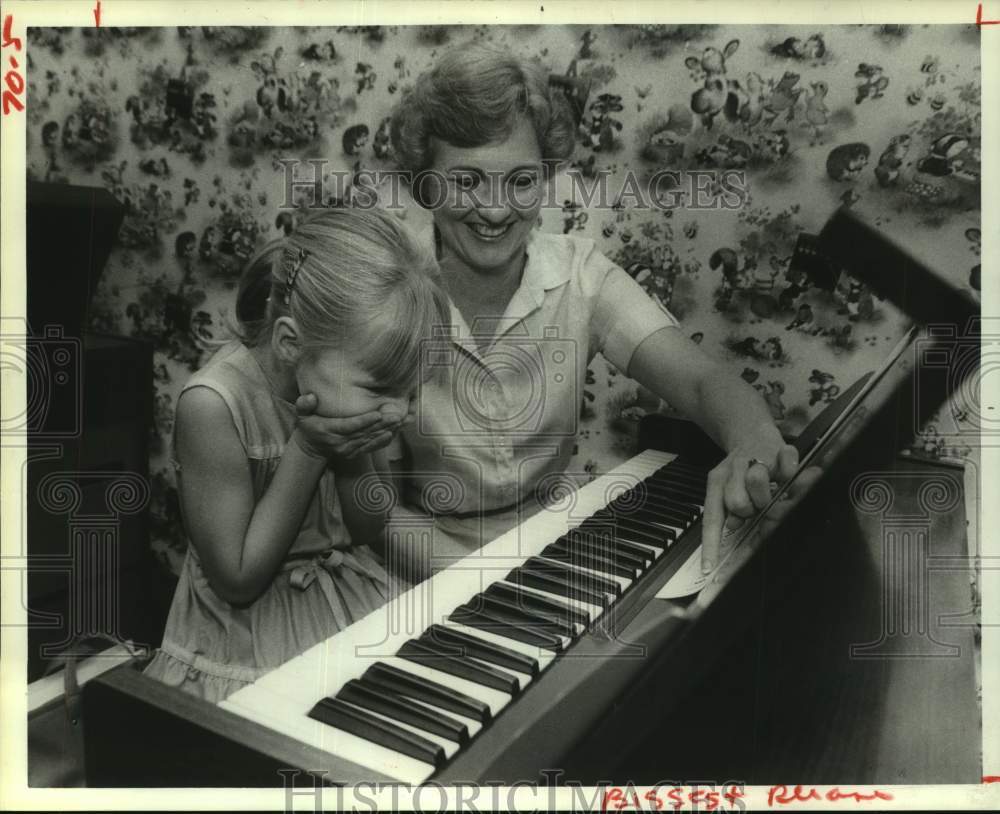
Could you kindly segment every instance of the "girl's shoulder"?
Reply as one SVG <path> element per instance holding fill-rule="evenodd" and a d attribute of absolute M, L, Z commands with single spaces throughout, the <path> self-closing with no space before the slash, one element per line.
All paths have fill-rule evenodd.
<path fill-rule="evenodd" d="M 263 376 L 257 363 L 249 349 L 240 340 L 234 340 L 220 347 L 188 380 L 182 388 L 181 392 L 196 387 L 202 386 L 235 394 L 243 391 L 267 388 L 267 383 Z"/>
<path fill-rule="evenodd" d="M 196 388 L 206 388 L 215 392 L 226 404 L 245 447 L 261 450 L 272 450 L 281 438 L 285 437 L 294 418 L 294 407 L 276 399 L 264 374 L 252 353 L 242 342 L 235 341 L 221 347 L 202 368 L 193 374 L 181 390 L 181 394 Z"/>

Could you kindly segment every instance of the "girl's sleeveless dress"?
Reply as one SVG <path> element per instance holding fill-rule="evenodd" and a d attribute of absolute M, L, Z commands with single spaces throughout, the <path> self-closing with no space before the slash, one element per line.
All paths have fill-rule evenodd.
<path fill-rule="evenodd" d="M 322 475 L 300 531 L 272 583 L 259 598 L 247 607 L 232 606 L 213 591 L 202 569 L 196 547 L 189 546 L 166 625 L 163 641 L 144 673 L 213 702 L 218 701 L 383 605 L 400 590 L 387 575 L 380 558 L 365 545 L 353 545 L 343 521 L 334 485 L 334 473 L 328 469 Z M 234 342 L 221 348 L 206 366 L 193 375 L 182 391 L 195 387 L 208 387 L 220 395 L 228 406 L 250 463 L 255 501 L 259 501 L 274 474 L 296 421 L 295 406 L 275 395 L 255 358 L 242 343 Z M 174 459 L 178 482 L 184 475 Z"/>

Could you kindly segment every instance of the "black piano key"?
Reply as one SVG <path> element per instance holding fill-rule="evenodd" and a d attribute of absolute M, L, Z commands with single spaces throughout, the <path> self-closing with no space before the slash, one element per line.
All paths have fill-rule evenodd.
<path fill-rule="evenodd" d="M 493 593 L 486 592 L 482 595 L 488 609 L 497 615 L 509 617 L 516 621 L 520 620 L 525 625 L 534 630 L 540 630 L 553 635 L 562 636 L 572 639 L 576 637 L 576 631 L 566 619 L 557 617 L 551 617 L 544 613 L 526 609 L 506 598 Z"/>
<path fill-rule="evenodd" d="M 695 485 L 704 485 L 707 481 L 708 475 L 710 470 L 702 468 L 694 468 L 680 464 L 676 465 L 669 464 L 649 475 L 647 480 L 685 480 Z"/>
<path fill-rule="evenodd" d="M 458 607 L 450 616 L 451 620 L 467 626 L 504 636 L 520 642 L 558 652 L 563 649 L 563 642 L 557 636 L 531 629 L 507 618 L 499 615 L 492 611 L 466 604 Z"/>
<path fill-rule="evenodd" d="M 529 557 L 521 568 L 549 571 L 558 577 L 567 581 L 572 585 L 581 587 L 593 593 L 599 593 L 610 594 L 612 598 L 617 598 L 622 592 L 622 586 L 616 581 L 602 577 L 596 574 L 585 573 L 572 568 L 566 564 L 534 557 Z"/>
<path fill-rule="evenodd" d="M 668 501 L 664 500 L 660 501 L 651 500 L 647 502 L 643 508 L 656 513 L 666 520 L 674 519 L 687 526 L 697 520 L 701 514 L 701 510 L 697 505 L 674 500 Z"/>
<path fill-rule="evenodd" d="M 535 678 L 539 674 L 540 666 L 537 659 L 519 652 L 451 628 L 436 624 L 430 626 L 420 637 L 420 641 L 428 641 L 459 655 L 476 658 L 501 667 L 525 673 Z"/>
<path fill-rule="evenodd" d="M 676 488 L 672 485 L 659 485 L 646 489 L 645 500 L 673 503 L 682 503 L 696 508 L 705 506 L 705 490 L 698 491 L 686 488 Z"/>
<path fill-rule="evenodd" d="M 522 590 L 520 586 L 498 581 L 487 588 L 487 592 L 502 597 L 518 605 L 535 611 L 552 615 L 556 617 L 587 628 L 590 621 L 589 616 L 583 610 L 565 605 L 556 600 L 547 598 L 526 590 Z"/>
<path fill-rule="evenodd" d="M 659 487 L 680 489 L 703 494 L 707 487 L 707 476 L 701 475 L 692 475 L 682 472 L 666 472 L 654 474 L 644 482 L 648 487 L 655 488 Z"/>
<path fill-rule="evenodd" d="M 641 495 L 630 493 L 624 493 L 607 504 L 607 508 L 624 516 L 630 516 L 644 510 L 660 512 L 665 509 L 667 513 L 676 512 L 679 506 L 682 509 L 695 504 L 685 504 L 683 499 L 679 497 L 667 498 L 647 491 Z"/>
<path fill-rule="evenodd" d="M 445 753 L 442 747 L 410 731 L 394 725 L 336 698 L 325 698 L 317 703 L 309 713 L 309 717 L 357 736 L 365 740 L 425 762 L 439 768 L 445 763 Z"/>
<path fill-rule="evenodd" d="M 652 513 L 666 521 L 676 520 L 676 524 L 686 528 L 700 513 L 697 507 L 679 501 L 667 501 L 651 497 L 647 495 L 641 506 L 634 511 L 628 511 L 636 505 L 626 497 L 617 499 L 608 504 L 610 508 L 641 517 L 644 512 Z"/>
<path fill-rule="evenodd" d="M 700 475 L 702 479 L 706 479 L 708 473 L 712 467 L 691 462 L 680 458 L 677 458 L 658 469 L 652 474 L 655 476 L 672 472 L 683 472 L 690 473 L 694 475 Z"/>
<path fill-rule="evenodd" d="M 648 476 L 647 480 L 652 481 L 684 481 L 696 486 L 704 486 L 708 478 L 709 470 L 692 468 L 681 465 L 667 465 Z"/>
<path fill-rule="evenodd" d="M 634 580 L 641 572 L 641 567 L 625 561 L 621 558 L 615 556 L 613 552 L 605 552 L 608 556 L 603 556 L 583 544 L 570 542 L 564 539 L 546 547 L 542 552 L 545 557 L 590 569 L 604 574 L 615 575 Z"/>
<path fill-rule="evenodd" d="M 555 542 L 565 542 L 570 551 L 578 547 L 605 559 L 620 563 L 633 569 L 640 574 L 654 558 L 651 552 L 637 548 L 619 539 L 615 529 L 605 529 L 598 532 L 578 528 L 571 531 Z"/>
<path fill-rule="evenodd" d="M 628 556 L 633 561 L 638 561 L 643 569 L 656 560 L 655 550 L 663 549 L 664 545 L 662 539 L 655 543 L 643 544 L 638 544 L 634 541 L 635 533 L 628 539 L 618 527 L 611 529 L 611 541 L 597 543 L 598 546 L 604 546 L 611 551 Z M 575 539 L 573 535 L 578 532 L 586 537 L 592 536 L 587 528 L 579 527 L 566 535 L 567 539 Z"/>
<path fill-rule="evenodd" d="M 676 539 L 676 532 L 669 530 L 664 530 L 662 526 L 646 522 L 630 515 L 617 515 L 611 511 L 602 510 L 583 523 L 579 528 L 588 529 L 598 526 L 614 525 L 618 538 L 663 549 Z"/>
<path fill-rule="evenodd" d="M 641 529 L 637 526 L 627 526 L 623 524 L 619 525 L 616 531 L 618 539 L 627 542 L 653 548 L 660 552 L 669 548 L 677 539 L 677 532 L 672 529 L 667 529 L 660 525 L 650 523 L 642 525 Z"/>
<path fill-rule="evenodd" d="M 513 695 L 520 691 L 520 685 L 516 677 L 486 665 L 477 663 L 466 657 L 447 653 L 445 648 L 437 647 L 432 643 L 410 639 L 397 652 L 398 656 L 466 680 Z"/>
<path fill-rule="evenodd" d="M 569 584 L 563 579 L 556 578 L 550 573 L 522 567 L 512 570 L 506 577 L 507 581 L 555 595 L 584 602 L 600 608 L 607 609 L 610 605 L 610 598 L 604 593 L 594 593 L 578 586 Z"/>
<path fill-rule="evenodd" d="M 655 509 L 642 508 L 637 510 L 629 512 L 626 516 L 630 521 L 639 523 L 661 529 L 679 529 L 681 533 L 686 530 L 687 524 L 670 517 L 666 517 Z"/>
<path fill-rule="evenodd" d="M 643 488 L 647 494 L 676 499 L 680 498 L 703 506 L 707 483 L 700 486 L 691 485 L 685 482 L 667 481 L 651 482 L 644 483 Z"/>
<path fill-rule="evenodd" d="M 541 550 L 542 556 L 549 560 L 553 560 L 582 568 L 587 568 L 600 574 L 622 577 L 633 580 L 638 576 L 636 568 L 628 563 L 620 562 L 613 552 L 604 551 L 597 551 L 579 542 L 574 543 L 570 542 L 564 537 L 560 537 L 557 541 Z"/>
<path fill-rule="evenodd" d="M 468 728 L 459 721 L 421 706 L 410 703 L 402 696 L 378 686 L 366 684 L 356 679 L 352 679 L 338 692 L 336 697 L 365 709 L 385 715 L 463 745 L 469 741 Z"/>
<path fill-rule="evenodd" d="M 684 476 L 689 477 L 695 480 L 701 479 L 703 482 L 707 477 L 710 467 L 697 466 L 676 460 L 656 470 L 650 477 L 657 478 L 669 476 Z"/>
<path fill-rule="evenodd" d="M 392 692 L 421 701 L 464 716 L 485 724 L 491 719 L 490 709 L 486 703 L 433 681 L 412 674 L 393 666 L 377 662 L 365 671 L 362 677 L 364 683 L 380 685 Z"/>

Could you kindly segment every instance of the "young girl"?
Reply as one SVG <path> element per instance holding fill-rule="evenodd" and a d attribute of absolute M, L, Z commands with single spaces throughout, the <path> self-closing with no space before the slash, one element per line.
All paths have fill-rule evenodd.
<path fill-rule="evenodd" d="M 417 379 L 421 341 L 449 319 L 446 301 L 431 280 L 437 265 L 391 215 L 379 210 L 329 209 L 304 222 L 292 236 L 265 247 L 248 266 L 236 306 L 244 337 L 223 347 L 187 383 L 179 397 L 173 446 L 182 514 L 190 544 L 161 645 L 145 673 L 215 702 L 379 607 L 394 593 L 379 556 L 384 515 L 360 499 L 376 477 L 371 452 L 387 443 L 403 423 Z M 311 415 L 298 416 L 295 401 L 308 393 Z M 266 278 L 272 280 L 265 309 L 252 305 L 261 302 Z"/>

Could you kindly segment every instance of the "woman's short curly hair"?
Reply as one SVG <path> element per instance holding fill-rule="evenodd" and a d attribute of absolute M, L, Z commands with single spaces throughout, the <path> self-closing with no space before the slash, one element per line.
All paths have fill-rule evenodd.
<path fill-rule="evenodd" d="M 520 116 L 527 114 L 534 126 L 543 159 L 549 165 L 568 159 L 574 149 L 575 126 L 568 102 L 560 89 L 549 85 L 546 71 L 538 64 L 476 42 L 469 42 L 446 52 L 431 69 L 421 74 L 412 90 L 404 96 L 392 114 L 391 138 L 397 161 L 404 170 L 415 173 L 428 169 L 434 160 L 432 137 L 458 147 L 477 147 L 510 137 Z"/>

